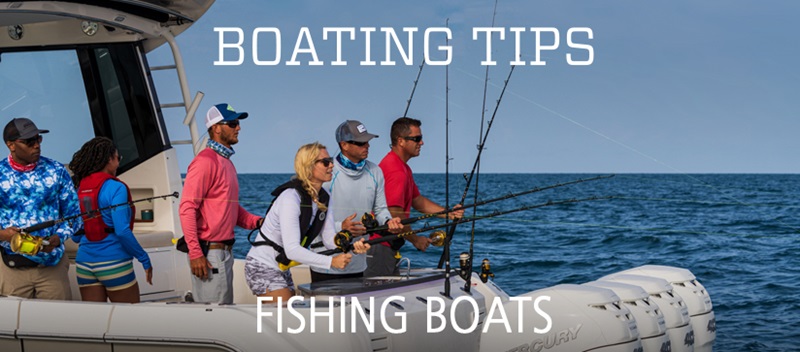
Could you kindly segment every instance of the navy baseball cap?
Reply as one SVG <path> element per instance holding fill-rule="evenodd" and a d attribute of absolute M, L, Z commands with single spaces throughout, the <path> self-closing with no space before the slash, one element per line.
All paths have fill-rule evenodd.
<path fill-rule="evenodd" d="M 240 119 L 244 119 L 248 117 L 248 112 L 243 112 L 239 113 L 234 110 L 228 103 L 223 103 L 212 106 L 207 113 L 206 120 L 206 128 L 209 128 L 215 124 L 224 121 L 231 121 Z"/>

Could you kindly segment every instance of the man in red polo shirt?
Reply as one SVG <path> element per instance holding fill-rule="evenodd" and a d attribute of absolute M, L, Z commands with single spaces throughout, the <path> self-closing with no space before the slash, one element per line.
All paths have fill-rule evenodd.
<path fill-rule="evenodd" d="M 385 179 L 385 193 L 388 208 L 392 215 L 403 219 L 408 218 L 412 207 L 421 213 L 428 214 L 442 211 L 446 209 L 421 194 L 413 178 L 413 172 L 407 163 L 409 159 L 419 156 L 422 144 L 421 121 L 406 117 L 401 117 L 394 121 L 391 130 L 391 149 L 379 164 Z M 385 246 L 372 246 L 368 253 L 372 254 L 371 261 L 368 254 L 368 276 L 393 274 L 397 272 L 396 262 L 401 258 L 398 251 L 403 243 L 399 243 L 392 248 Z M 409 241 L 419 250 L 425 251 L 431 243 L 429 237 L 411 235 L 404 237 Z M 439 217 L 461 218 L 464 210 L 458 210 Z M 457 204 L 454 208 L 461 207 Z"/>

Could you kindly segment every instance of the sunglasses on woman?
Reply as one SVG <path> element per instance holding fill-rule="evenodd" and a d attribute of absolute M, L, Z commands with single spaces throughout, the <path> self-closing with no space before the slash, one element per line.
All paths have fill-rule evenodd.
<path fill-rule="evenodd" d="M 326 157 L 328 158 L 324 158 L 316 160 L 315 162 L 320 163 L 322 163 L 324 167 L 329 167 L 333 162 L 333 158 L 331 157 Z"/>

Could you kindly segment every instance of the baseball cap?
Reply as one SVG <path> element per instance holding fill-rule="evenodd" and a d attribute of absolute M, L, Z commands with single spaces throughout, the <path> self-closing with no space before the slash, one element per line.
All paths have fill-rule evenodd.
<path fill-rule="evenodd" d="M 206 120 L 206 128 L 210 128 L 214 124 L 224 121 L 231 121 L 239 119 L 244 119 L 248 117 L 248 113 L 246 112 L 237 113 L 228 103 L 223 103 L 212 106 L 207 113 Z"/>
<path fill-rule="evenodd" d="M 368 142 L 373 138 L 377 138 L 380 136 L 368 133 L 366 127 L 361 122 L 353 120 L 347 120 L 338 126 L 336 133 L 336 143 L 349 141 L 362 142 Z"/>
<path fill-rule="evenodd" d="M 34 122 L 26 118 L 14 118 L 5 126 L 3 134 L 4 141 L 12 141 L 20 139 L 28 139 L 40 134 L 48 133 L 50 130 L 42 130 L 38 129 Z"/>

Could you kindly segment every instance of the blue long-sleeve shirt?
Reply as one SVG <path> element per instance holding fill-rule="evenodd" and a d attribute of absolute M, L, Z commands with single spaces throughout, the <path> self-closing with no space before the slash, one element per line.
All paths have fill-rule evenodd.
<path fill-rule="evenodd" d="M 130 227 L 131 209 L 129 205 L 125 205 L 110 209 L 101 212 L 103 221 L 107 226 L 114 228 L 115 232 L 109 234 L 101 241 L 91 241 L 83 235 L 74 235 L 73 239 L 79 246 L 75 262 L 100 262 L 136 258 L 146 270 L 152 266 L 148 255 L 135 238 Z M 110 179 L 103 183 L 98 196 L 98 206 L 101 208 L 128 202 L 126 185 Z"/>
<path fill-rule="evenodd" d="M 71 179 L 65 167 L 60 163 L 45 157 L 40 157 L 34 169 L 29 171 L 18 171 L 12 168 L 7 158 L 0 159 L 0 228 L 7 228 L 13 226 L 24 228 L 48 221 L 78 215 L 80 211 L 77 194 Z M 47 253 L 40 251 L 36 256 L 24 256 L 37 263 L 47 266 L 54 266 L 60 261 L 64 251 L 63 243 L 73 235 L 83 225 L 80 217 L 70 221 L 65 221 L 54 226 L 30 233 L 31 236 L 46 237 L 58 235 L 62 243 L 52 251 Z M 0 241 L 0 245 L 6 253 L 12 253 L 9 242 Z"/>

